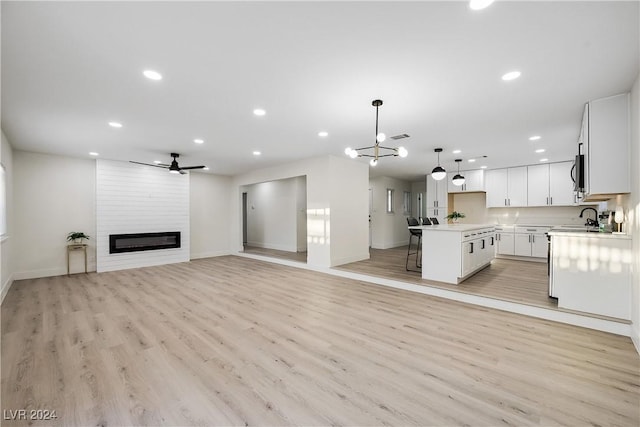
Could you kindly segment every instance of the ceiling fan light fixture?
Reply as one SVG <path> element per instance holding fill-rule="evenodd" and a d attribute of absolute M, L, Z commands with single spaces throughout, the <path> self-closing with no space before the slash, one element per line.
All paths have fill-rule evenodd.
<path fill-rule="evenodd" d="M 403 147 L 392 147 L 379 145 L 386 140 L 386 135 L 378 130 L 379 107 L 383 104 L 382 100 L 377 99 L 372 101 L 372 106 L 376 107 L 375 136 L 375 144 L 369 147 L 355 148 L 348 147 L 344 150 L 345 154 L 351 158 L 364 157 L 371 157 L 370 163 L 371 167 L 375 167 L 381 157 L 407 157 L 408 151 Z M 396 139 L 405 138 L 410 135 L 405 134 L 394 136 L 390 139 Z"/>

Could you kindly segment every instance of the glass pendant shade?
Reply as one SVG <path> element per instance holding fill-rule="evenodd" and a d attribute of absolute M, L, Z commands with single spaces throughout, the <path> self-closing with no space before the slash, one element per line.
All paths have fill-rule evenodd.
<path fill-rule="evenodd" d="M 461 186 L 465 183 L 465 179 L 463 175 L 460 174 L 460 162 L 462 162 L 462 159 L 456 159 L 455 161 L 457 165 L 457 173 L 452 179 L 452 183 L 457 186 Z"/>
<path fill-rule="evenodd" d="M 440 166 L 438 166 L 433 169 L 431 174 L 432 178 L 438 181 L 444 179 L 446 176 L 446 171 Z"/>

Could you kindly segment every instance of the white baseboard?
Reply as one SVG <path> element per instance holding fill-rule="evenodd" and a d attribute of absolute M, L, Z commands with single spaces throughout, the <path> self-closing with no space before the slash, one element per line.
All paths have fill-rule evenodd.
<path fill-rule="evenodd" d="M 219 251 L 213 251 L 209 252 L 195 253 L 191 254 L 190 259 L 192 260 L 199 259 L 216 257 L 221 256 L 230 255 L 232 251 L 226 250 L 221 250 Z"/>
<path fill-rule="evenodd" d="M 368 252 L 358 255 L 353 255 L 332 260 L 331 265 L 333 267 L 354 262 L 371 259 L 370 258 L 370 256 L 369 252 Z"/>
<path fill-rule="evenodd" d="M 372 243 L 372 248 L 375 249 L 389 249 L 398 247 L 407 246 L 408 245 L 408 241 L 401 241 L 403 242 L 386 243 L 380 244 Z M 416 244 L 416 240 L 414 238 L 413 243 L 414 246 Z"/>
<path fill-rule="evenodd" d="M 279 250 L 283 251 L 292 252 L 297 252 L 297 245 L 290 245 L 274 244 L 262 242 L 254 242 L 248 241 L 246 246 L 250 246 L 259 248 Z"/>
<path fill-rule="evenodd" d="M 506 255 L 498 254 L 494 257 L 497 258 L 523 261 L 532 262 L 547 263 L 547 258 L 532 257 L 522 256 L 518 256 Z"/>
<path fill-rule="evenodd" d="M 0 292 L 0 305 L 4 300 L 4 299 L 11 287 L 14 281 L 14 275 L 10 274 L 6 281 L 2 284 L 2 288 Z"/>
<path fill-rule="evenodd" d="M 631 338 L 634 345 L 639 355 L 640 353 L 640 326 L 632 323 L 631 328 Z"/>
<path fill-rule="evenodd" d="M 13 275 L 15 280 L 21 280 L 37 278 L 65 275 L 67 274 L 66 268 L 52 268 L 50 269 L 46 269 L 16 272 Z"/>

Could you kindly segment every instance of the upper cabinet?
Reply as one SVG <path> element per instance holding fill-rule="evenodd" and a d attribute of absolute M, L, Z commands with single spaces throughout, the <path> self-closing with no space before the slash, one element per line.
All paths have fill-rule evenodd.
<path fill-rule="evenodd" d="M 487 207 L 514 207 L 527 206 L 527 166 L 521 167 L 490 170 L 486 172 L 485 179 L 487 198 L 486 196 Z"/>
<path fill-rule="evenodd" d="M 535 165 L 527 167 L 528 179 L 528 198 L 528 206 L 569 206 L 578 204 L 573 189 L 573 182 L 571 178 L 571 170 L 573 166 L 573 162 L 563 162 L 558 163 Z"/>
<path fill-rule="evenodd" d="M 477 192 L 481 192 L 485 191 L 484 180 L 484 170 L 472 170 L 470 171 L 461 171 L 461 175 L 465 176 L 465 182 L 463 185 L 459 186 L 454 185 L 452 181 L 453 177 L 458 173 L 456 172 L 452 172 L 448 173 L 447 177 L 448 185 L 448 192 L 451 193 Z"/>
<path fill-rule="evenodd" d="M 588 103 L 584 120 L 588 122 L 582 126 L 588 130 L 587 135 L 582 135 L 583 149 L 585 156 L 585 200 L 590 201 L 605 200 L 610 198 L 615 194 L 630 193 L 630 94 L 626 93 L 592 101 Z"/>

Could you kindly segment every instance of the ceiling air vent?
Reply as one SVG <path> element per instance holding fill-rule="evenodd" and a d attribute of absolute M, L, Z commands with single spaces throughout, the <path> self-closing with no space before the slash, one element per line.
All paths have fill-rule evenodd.
<path fill-rule="evenodd" d="M 397 135 L 390 137 L 391 139 L 396 140 L 406 138 L 410 137 L 409 136 L 408 134 L 400 134 L 398 135 Z"/>

